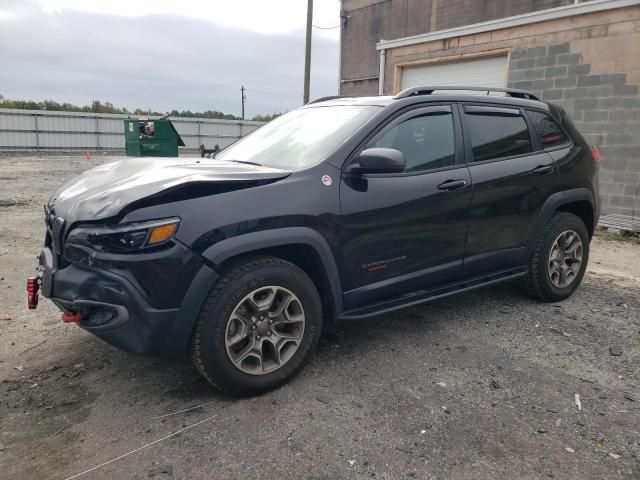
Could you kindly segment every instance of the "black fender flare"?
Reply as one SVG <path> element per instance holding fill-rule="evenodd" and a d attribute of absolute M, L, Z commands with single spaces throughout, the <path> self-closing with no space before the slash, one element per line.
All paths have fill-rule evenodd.
<path fill-rule="evenodd" d="M 312 248 L 317 255 L 323 268 L 334 311 L 331 317 L 336 318 L 343 310 L 343 302 L 341 282 L 334 256 L 326 239 L 317 231 L 307 227 L 285 227 L 276 229 L 253 232 L 222 240 L 206 249 L 202 255 L 213 268 L 236 256 L 246 254 L 267 248 L 284 246 L 288 245 L 301 244 Z"/>
<path fill-rule="evenodd" d="M 188 350 L 195 324 L 202 306 L 211 289 L 219 277 L 218 273 L 206 264 L 203 264 L 193 280 L 177 313 L 173 328 L 168 334 L 166 338 L 166 343 L 172 347 L 166 349 L 170 357 L 180 357 Z"/>
<path fill-rule="evenodd" d="M 302 244 L 313 248 L 321 262 L 331 296 L 330 300 L 334 311 L 326 317 L 330 322 L 329 328 L 334 328 L 336 320 L 343 310 L 343 303 L 341 283 L 334 257 L 327 242 L 321 234 L 314 230 L 304 227 L 287 227 L 278 229 L 254 232 L 233 237 L 223 240 L 211 246 L 202 253 L 205 262 L 197 273 L 177 314 L 177 321 L 168 337 L 177 348 L 173 349 L 173 356 L 178 356 L 182 352 L 187 351 L 195 323 L 201 307 L 211 289 L 220 276 L 220 272 L 216 270 L 217 266 L 234 257 L 271 247 L 283 246 L 295 244 Z"/>
<path fill-rule="evenodd" d="M 597 225 L 597 212 L 593 194 L 588 188 L 577 188 L 559 192 L 553 194 L 548 197 L 541 208 L 535 221 L 529 231 L 527 246 L 527 257 L 528 259 L 536 244 L 536 240 L 548 222 L 556 211 L 564 205 L 578 201 L 586 201 L 591 204 L 594 214 L 594 225 Z"/>

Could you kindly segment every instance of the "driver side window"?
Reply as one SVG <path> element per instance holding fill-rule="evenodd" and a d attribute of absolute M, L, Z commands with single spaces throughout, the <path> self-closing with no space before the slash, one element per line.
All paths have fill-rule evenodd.
<path fill-rule="evenodd" d="M 393 127 L 376 140 L 370 147 L 389 148 L 399 150 L 404 154 L 406 163 L 404 173 L 412 173 L 450 166 L 455 164 L 455 149 L 453 116 L 451 112 L 440 112 L 436 114 L 427 114 L 411 118 Z"/>

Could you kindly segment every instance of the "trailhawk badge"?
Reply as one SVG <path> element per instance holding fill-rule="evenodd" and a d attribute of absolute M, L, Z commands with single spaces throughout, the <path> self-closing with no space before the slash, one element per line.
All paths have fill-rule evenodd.
<path fill-rule="evenodd" d="M 332 179 L 329 175 L 326 175 L 322 176 L 322 183 L 326 186 L 331 186 L 332 184 Z"/>

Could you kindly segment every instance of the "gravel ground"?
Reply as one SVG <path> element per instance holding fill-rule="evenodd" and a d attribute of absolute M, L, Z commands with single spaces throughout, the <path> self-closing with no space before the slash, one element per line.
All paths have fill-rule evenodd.
<path fill-rule="evenodd" d="M 78 478 L 97 479 L 363 479 L 441 479 L 640 478 L 640 392 L 638 385 L 640 370 L 640 245 L 595 239 L 592 244 L 592 258 L 584 283 L 571 299 L 558 304 L 541 304 L 521 295 L 516 287 L 504 284 L 371 320 L 342 324 L 336 339 L 322 341 L 313 360 L 292 383 L 274 392 L 248 400 L 236 400 L 214 392 L 188 364 L 130 356 L 107 345 L 77 327 L 63 324 L 58 311 L 44 299 L 36 312 L 25 309 L 25 277 L 32 273 L 44 233 L 41 207 L 50 192 L 65 179 L 108 159 L 79 157 L 0 157 L 0 446 L 0 479 L 65 479 L 110 461 Z M 579 394 L 582 410 L 573 402 Z"/>

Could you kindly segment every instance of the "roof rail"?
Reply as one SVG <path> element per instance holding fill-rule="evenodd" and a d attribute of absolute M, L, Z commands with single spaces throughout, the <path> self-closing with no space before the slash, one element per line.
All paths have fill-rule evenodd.
<path fill-rule="evenodd" d="M 492 92 L 502 92 L 506 93 L 512 97 L 533 100 L 539 100 L 537 97 L 527 90 L 515 89 L 511 89 L 488 87 L 462 86 L 422 86 L 418 87 L 413 87 L 403 90 L 394 96 L 395 99 L 403 99 L 411 96 L 426 95 L 430 95 L 435 91 L 441 90 L 474 91 L 484 92 L 488 95 Z"/>
<path fill-rule="evenodd" d="M 321 97 L 310 101 L 305 105 L 308 105 L 320 102 L 337 99 L 346 98 L 350 98 L 353 96 L 347 95 L 335 95 L 331 96 L 327 96 Z"/>

